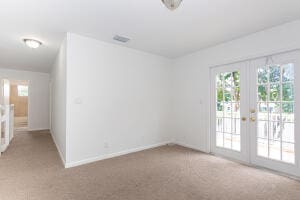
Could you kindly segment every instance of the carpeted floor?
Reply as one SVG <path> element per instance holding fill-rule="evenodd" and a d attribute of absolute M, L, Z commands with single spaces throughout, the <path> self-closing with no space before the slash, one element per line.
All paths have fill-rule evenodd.
<path fill-rule="evenodd" d="M 17 134 L 8 150 L 0 158 L 0 200 L 7 200 L 133 200 L 230 200 L 300 200 L 300 182 L 261 170 L 245 166 L 213 156 L 204 154 L 185 148 L 177 146 L 166 146 L 136 153 L 69 169 L 64 169 L 54 144 L 48 132 L 40 132 Z"/>

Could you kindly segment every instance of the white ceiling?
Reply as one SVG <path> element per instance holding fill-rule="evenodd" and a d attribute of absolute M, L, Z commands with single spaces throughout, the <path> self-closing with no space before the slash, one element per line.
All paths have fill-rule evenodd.
<path fill-rule="evenodd" d="M 129 47 L 172 58 L 178 57 L 212 45 L 227 41 L 280 24 L 295 20 L 300 18 L 300 0 L 183 0 L 180 8 L 172 12 L 165 8 L 160 0 L 42 0 L 8 0 L 0 2 L 0 67 L 45 72 L 49 72 L 60 44 L 66 32 L 73 32 L 108 42 L 117 43 L 111 39 L 116 34 L 131 38 L 130 42 L 124 45 Z M 33 50 L 26 47 L 20 40 L 25 37 L 30 37 L 41 40 L 44 44 L 41 48 Z"/>

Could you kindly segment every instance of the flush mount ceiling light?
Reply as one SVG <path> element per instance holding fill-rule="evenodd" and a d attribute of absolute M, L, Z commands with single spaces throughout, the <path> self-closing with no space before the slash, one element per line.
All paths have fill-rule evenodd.
<path fill-rule="evenodd" d="M 24 43 L 30 48 L 35 49 L 42 45 L 42 42 L 38 41 L 39 40 L 29 39 L 23 39 Z"/>
<path fill-rule="evenodd" d="M 119 42 L 125 43 L 129 41 L 131 39 L 122 36 L 116 35 L 112 38 L 115 40 Z"/>
<path fill-rule="evenodd" d="M 168 9 L 173 10 L 177 9 L 180 5 L 182 1 L 183 0 L 162 0 L 163 3 Z"/>

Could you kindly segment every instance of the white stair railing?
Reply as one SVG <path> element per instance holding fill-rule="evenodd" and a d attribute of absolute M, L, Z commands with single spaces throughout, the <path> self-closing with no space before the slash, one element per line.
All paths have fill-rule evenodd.
<path fill-rule="evenodd" d="M 0 154 L 6 150 L 8 146 L 14 135 L 14 119 L 13 121 L 14 115 L 14 106 L 12 105 L 3 105 L 5 106 L 0 106 L 1 113 L 0 116 L 1 121 L 0 125 L 1 141 L 0 150 Z"/>
<path fill-rule="evenodd" d="M 14 104 L 12 104 L 9 106 L 10 112 L 9 110 L 10 115 L 8 116 L 10 116 L 9 123 L 9 137 L 10 135 L 9 140 L 11 141 L 13 139 L 14 135 Z"/>

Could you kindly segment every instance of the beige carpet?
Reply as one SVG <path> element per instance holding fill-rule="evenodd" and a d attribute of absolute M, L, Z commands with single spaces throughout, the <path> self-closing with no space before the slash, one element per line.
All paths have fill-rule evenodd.
<path fill-rule="evenodd" d="M 166 146 L 94 163 L 87 165 L 69 169 L 64 169 L 56 149 L 48 132 L 29 133 L 17 134 L 8 150 L 0 159 L 0 200 L 59 200 L 63 199 L 70 200 L 202 200 L 273 200 L 300 200 L 300 182 L 276 175 L 269 172 L 245 166 L 209 155 L 204 154 L 178 146 Z"/>

